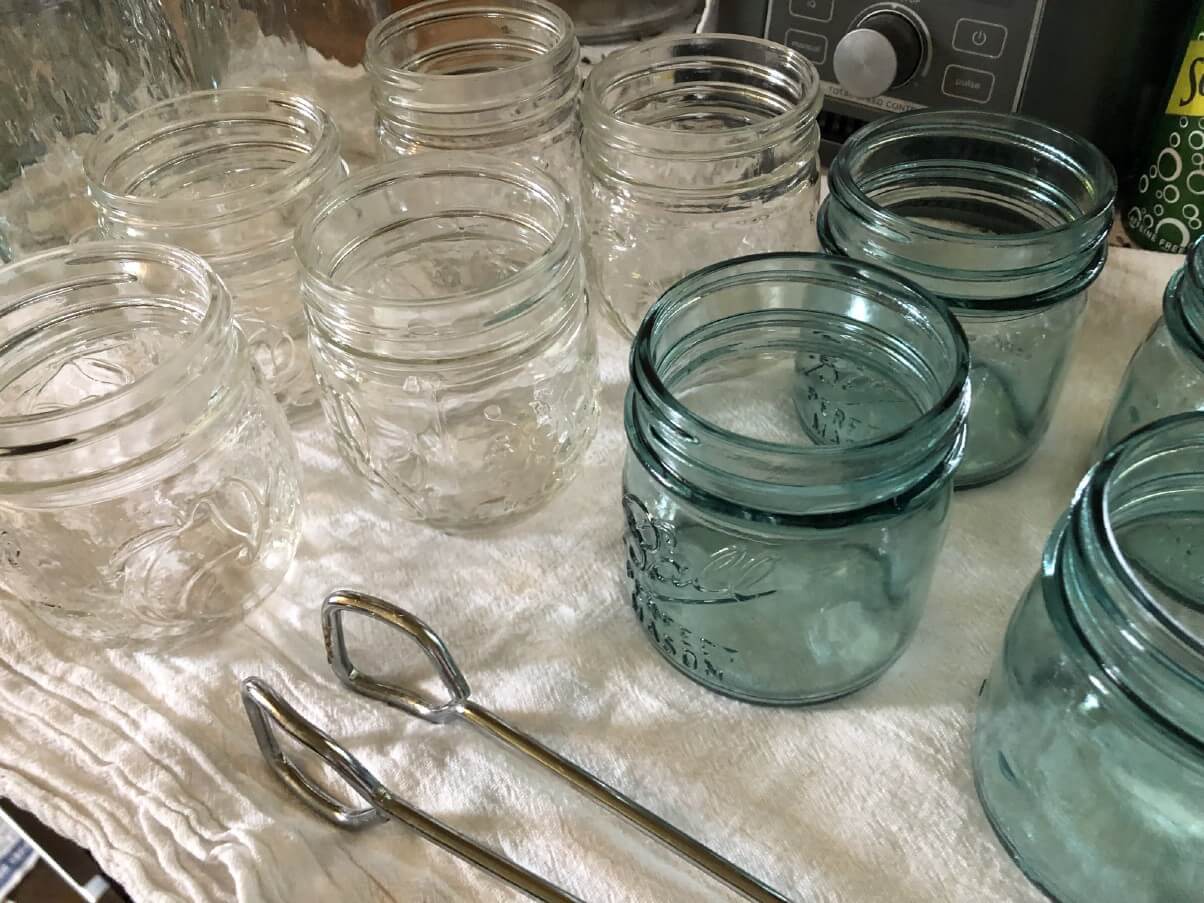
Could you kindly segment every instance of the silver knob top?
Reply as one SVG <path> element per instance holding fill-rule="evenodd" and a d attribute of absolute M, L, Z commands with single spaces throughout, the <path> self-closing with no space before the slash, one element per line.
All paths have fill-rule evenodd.
<path fill-rule="evenodd" d="M 898 75 L 899 62 L 896 50 L 890 39 L 880 31 L 872 28 L 857 28 L 844 36 L 835 49 L 833 60 L 835 75 L 841 86 L 857 97 L 872 98 L 883 94 L 891 88 Z"/>

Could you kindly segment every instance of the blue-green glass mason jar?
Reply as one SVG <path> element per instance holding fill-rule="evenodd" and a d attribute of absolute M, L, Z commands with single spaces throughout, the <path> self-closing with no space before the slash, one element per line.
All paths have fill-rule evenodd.
<path fill-rule="evenodd" d="M 1172 277 L 1163 295 L 1163 314 L 1132 358 L 1100 438 L 1096 457 L 1100 456 L 1130 433 L 1155 420 L 1178 413 L 1204 409 L 1204 248 L 1202 235 L 1189 248 L 1184 268 Z"/>
<path fill-rule="evenodd" d="M 1182 903 L 1204 899 L 1204 822 L 1199 805 L 1204 797 L 1204 414 L 1190 413 L 1158 421 L 1121 443 L 1089 474 L 1047 545 L 1041 570 L 1012 617 L 1000 656 L 982 692 L 972 749 L 979 796 L 1002 842 L 1030 878 L 1062 903 Z"/>
<path fill-rule="evenodd" d="M 963 330 L 929 294 L 877 267 L 816 254 L 774 254 L 730 260 L 690 275 L 669 289 L 647 313 L 634 341 L 625 416 L 629 452 L 623 476 L 629 594 L 638 621 L 661 654 L 689 677 L 718 692 L 754 702 L 797 705 L 841 696 L 873 681 L 901 654 L 918 623 L 944 533 L 955 469 L 962 455 L 968 408 L 968 351 Z"/>
<path fill-rule="evenodd" d="M 971 345 L 973 398 L 965 458 L 956 479 L 959 488 L 989 483 L 1015 470 L 1031 456 L 1049 426 L 1089 288 L 1104 267 L 1116 188 L 1114 169 L 1100 151 L 1087 141 L 1026 117 L 970 111 L 923 112 L 884 118 L 858 131 L 843 147 L 831 165 L 828 197 L 821 209 L 818 226 L 821 245 L 830 252 L 881 265 L 911 279 L 945 301 L 963 325 Z"/>

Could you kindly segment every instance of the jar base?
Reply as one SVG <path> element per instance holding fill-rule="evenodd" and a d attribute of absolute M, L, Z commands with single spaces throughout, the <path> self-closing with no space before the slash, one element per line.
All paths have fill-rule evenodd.
<path fill-rule="evenodd" d="M 1021 468 L 1032 458 L 1036 451 L 1036 446 L 1023 454 L 1023 456 L 1000 467 L 983 472 L 972 473 L 963 476 L 960 467 L 954 476 L 954 489 L 959 491 L 983 487 L 1008 477 Z"/>
<path fill-rule="evenodd" d="M 882 665 L 867 675 L 839 690 L 793 696 L 762 696 L 746 693 L 699 679 L 695 673 L 665 652 L 646 632 L 642 631 L 649 643 L 666 662 L 692 682 L 716 694 L 745 703 L 774 708 L 798 708 L 819 705 L 837 700 L 853 694 L 876 682 L 901 656 L 907 645 L 903 643 L 898 651 Z"/>

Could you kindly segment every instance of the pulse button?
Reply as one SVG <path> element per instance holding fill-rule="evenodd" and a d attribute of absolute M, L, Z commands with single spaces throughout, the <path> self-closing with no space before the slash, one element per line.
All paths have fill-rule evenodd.
<path fill-rule="evenodd" d="M 957 51 L 978 56 L 995 59 L 1002 55 L 1006 44 L 1008 32 L 1005 27 L 997 24 L 963 17 L 957 22 L 953 40 L 953 48 Z"/>

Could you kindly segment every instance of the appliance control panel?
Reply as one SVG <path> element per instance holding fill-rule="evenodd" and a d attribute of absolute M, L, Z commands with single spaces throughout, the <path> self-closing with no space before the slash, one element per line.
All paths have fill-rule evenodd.
<path fill-rule="evenodd" d="M 836 100 L 840 112 L 872 119 L 887 113 L 927 107 L 941 108 L 960 107 L 1009 112 L 1018 109 L 1046 0 L 899 0 L 893 3 L 870 0 L 771 0 L 766 19 L 766 37 L 791 46 L 815 64 L 824 83 L 827 108 Z"/>

